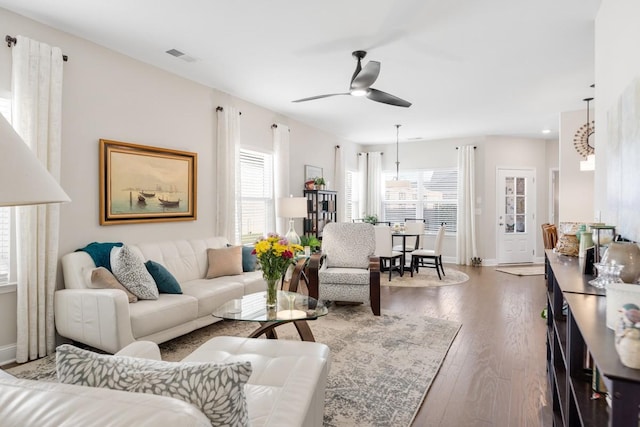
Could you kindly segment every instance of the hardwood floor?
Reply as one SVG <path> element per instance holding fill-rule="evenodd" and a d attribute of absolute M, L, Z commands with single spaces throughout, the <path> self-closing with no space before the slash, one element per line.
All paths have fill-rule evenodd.
<path fill-rule="evenodd" d="M 414 427 L 457 426 L 548 426 L 552 424 L 546 373 L 546 324 L 539 314 L 546 305 L 544 276 L 516 276 L 495 271 L 494 267 L 471 267 L 446 265 L 444 270 L 455 268 L 468 274 L 471 280 L 463 284 L 433 288 L 402 288 L 382 287 L 382 308 L 395 311 L 409 311 L 428 316 L 459 321 L 462 326 L 413 423 Z"/>

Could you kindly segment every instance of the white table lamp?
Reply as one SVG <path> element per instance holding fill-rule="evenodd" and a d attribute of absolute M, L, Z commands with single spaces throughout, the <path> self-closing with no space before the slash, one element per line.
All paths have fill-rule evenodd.
<path fill-rule="evenodd" d="M 307 201 L 306 197 L 296 197 L 290 196 L 290 197 L 278 199 L 278 217 L 289 218 L 289 229 L 285 236 L 290 243 L 299 245 L 301 242 L 300 238 L 295 230 L 294 223 L 294 218 L 302 218 L 307 216 Z"/>
<path fill-rule="evenodd" d="M 68 202 L 71 200 L 55 179 L 23 141 L 4 117 L 0 113 L 0 206 L 13 206 Z"/>

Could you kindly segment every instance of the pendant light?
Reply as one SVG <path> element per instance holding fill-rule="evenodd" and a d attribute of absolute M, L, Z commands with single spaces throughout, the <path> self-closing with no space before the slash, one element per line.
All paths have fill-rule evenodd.
<path fill-rule="evenodd" d="M 396 163 L 395 161 L 396 169 L 396 176 L 394 180 L 386 182 L 386 188 L 398 188 L 400 187 L 405 188 L 410 188 L 410 182 L 405 180 L 401 181 L 399 178 L 399 164 L 400 166 L 399 157 L 399 132 L 400 124 L 396 124 Z"/>
<path fill-rule="evenodd" d="M 586 124 L 579 128 L 574 138 L 574 146 L 576 150 L 585 159 L 580 161 L 580 171 L 593 171 L 595 168 L 595 148 L 590 142 L 595 132 L 595 127 L 590 118 L 590 102 L 594 98 L 586 98 L 582 100 L 587 103 L 586 120 Z"/>

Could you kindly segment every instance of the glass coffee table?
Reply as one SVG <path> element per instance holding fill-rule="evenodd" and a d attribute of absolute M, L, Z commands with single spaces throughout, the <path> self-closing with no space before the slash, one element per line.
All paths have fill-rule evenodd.
<path fill-rule="evenodd" d="M 247 295 L 240 299 L 231 300 L 214 310 L 212 315 L 219 318 L 231 320 L 260 322 L 261 326 L 249 335 L 250 338 L 256 338 L 264 334 L 269 339 L 277 339 L 275 328 L 286 323 L 294 323 L 300 337 L 302 341 L 315 341 L 315 340 L 307 321 L 316 319 L 329 313 L 327 307 L 315 299 L 299 293 L 284 291 L 278 291 L 278 304 L 276 308 L 267 310 L 266 305 L 266 292 L 260 292 Z"/>

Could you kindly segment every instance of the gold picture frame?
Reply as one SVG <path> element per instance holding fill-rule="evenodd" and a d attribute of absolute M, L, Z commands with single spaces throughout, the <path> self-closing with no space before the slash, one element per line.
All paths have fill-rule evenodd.
<path fill-rule="evenodd" d="M 100 188 L 100 225 L 132 223 L 197 220 L 197 153 L 155 147 L 102 139 L 99 140 Z"/>

